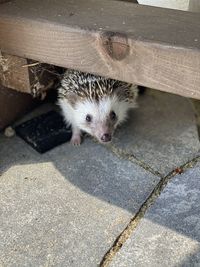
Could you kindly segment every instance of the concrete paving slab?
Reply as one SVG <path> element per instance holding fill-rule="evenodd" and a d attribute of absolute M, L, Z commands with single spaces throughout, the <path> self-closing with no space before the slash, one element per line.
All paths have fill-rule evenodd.
<path fill-rule="evenodd" d="M 177 266 L 181 267 L 196 266 L 200 266 L 200 178 L 200 162 L 194 167 L 186 171 L 184 174 L 178 175 L 169 183 L 155 203 L 147 213 L 131 236 L 116 256 L 110 266 L 113 267 L 144 267 L 171 267 Z"/>
<path fill-rule="evenodd" d="M 119 159 L 104 147 L 94 143 L 88 138 L 79 148 L 66 144 L 61 146 L 43 155 L 39 154 L 17 137 L 8 139 L 0 135 L 0 255 L 0 266 L 10 267 L 39 266 L 77 266 L 97 266 L 116 238 L 126 226 L 131 218 L 138 210 L 160 179 L 128 161 Z"/>
<path fill-rule="evenodd" d="M 192 106 L 188 99 L 178 96 L 153 90 L 147 90 L 144 95 L 139 98 L 139 108 L 133 111 L 127 123 L 120 128 L 115 135 L 114 144 L 117 148 L 121 149 L 127 153 L 135 155 L 139 160 L 143 161 L 149 165 L 155 170 L 165 175 L 177 167 L 192 159 L 200 149 L 200 145 L 193 107 Z"/>

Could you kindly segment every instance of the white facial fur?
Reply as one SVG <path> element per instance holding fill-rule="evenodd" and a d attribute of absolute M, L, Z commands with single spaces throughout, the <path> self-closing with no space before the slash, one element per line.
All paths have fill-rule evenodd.
<path fill-rule="evenodd" d="M 74 107 L 73 107 L 68 103 L 67 99 L 60 99 L 59 104 L 61 108 L 66 121 L 74 126 L 86 132 L 100 140 L 102 135 L 105 133 L 108 133 L 112 135 L 116 127 L 125 120 L 127 116 L 127 112 L 130 108 L 134 108 L 136 105 L 136 103 L 129 103 L 124 101 L 120 101 L 116 95 L 112 95 L 114 96 L 105 97 L 98 103 L 94 101 L 86 100 L 82 102 L 78 100 Z M 109 115 L 111 111 L 114 111 L 117 117 L 116 122 L 114 123 L 110 123 Z M 86 120 L 86 115 L 89 115 L 93 118 L 89 124 Z"/>

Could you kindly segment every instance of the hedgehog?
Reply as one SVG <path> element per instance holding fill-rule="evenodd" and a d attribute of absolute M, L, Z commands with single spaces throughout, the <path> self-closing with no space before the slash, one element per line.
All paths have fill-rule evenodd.
<path fill-rule="evenodd" d="M 72 131 L 71 143 L 74 145 L 80 145 L 82 140 L 82 133 L 84 132 L 96 138 L 100 143 L 107 143 L 111 141 L 115 130 L 119 125 L 125 121 L 129 110 L 137 107 L 137 101 L 138 87 L 135 85 L 120 81 L 74 70 L 67 69 L 62 78 L 60 86 L 58 89 L 58 105 L 59 105 L 66 124 L 71 125 Z"/>

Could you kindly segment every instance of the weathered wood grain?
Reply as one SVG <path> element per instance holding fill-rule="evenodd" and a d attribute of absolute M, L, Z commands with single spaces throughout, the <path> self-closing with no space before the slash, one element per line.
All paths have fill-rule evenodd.
<path fill-rule="evenodd" d="M 34 1 L 28 0 L 18 0 L 13 2 L 1 4 L 0 15 L 0 49 L 5 52 L 23 57 L 54 64 L 59 66 L 77 69 L 102 75 L 129 82 L 134 82 L 138 84 L 189 97 L 200 98 L 200 14 L 137 5 L 118 1 L 96 0 L 73 0 L 69 1 L 61 0 Z"/>
<path fill-rule="evenodd" d="M 34 99 L 33 99 L 31 95 L 19 92 L 16 91 L 5 87 L 0 85 L 0 130 L 1 130 L 13 123 L 13 122 L 21 116 L 35 107 L 40 103 Z"/>
<path fill-rule="evenodd" d="M 6 54 L 1 53 L 0 56 L 0 84 L 4 86 L 12 89 L 16 89 L 17 91 L 31 93 L 30 82 L 29 75 L 29 71 L 27 67 L 23 68 L 24 65 L 28 64 L 27 60 L 23 58 Z"/>
<path fill-rule="evenodd" d="M 11 1 L 12 0 L 0 0 L 0 4 Z"/>
<path fill-rule="evenodd" d="M 46 64 L 42 64 L 38 62 L 34 62 L 34 61 L 0 52 L 0 84 L 6 87 L 22 92 L 31 94 L 34 96 L 39 96 L 44 97 L 46 90 L 52 88 L 53 85 L 58 82 L 58 75 L 57 70 L 54 66 Z"/>

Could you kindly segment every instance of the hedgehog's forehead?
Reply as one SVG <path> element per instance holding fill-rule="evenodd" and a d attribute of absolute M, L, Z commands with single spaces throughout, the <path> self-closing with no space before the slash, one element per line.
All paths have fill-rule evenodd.
<path fill-rule="evenodd" d="M 116 104 L 116 100 L 115 97 L 104 97 L 100 99 L 98 101 L 87 99 L 81 102 L 78 102 L 76 106 L 76 109 L 82 117 L 88 114 L 92 115 L 94 118 L 102 120 L 106 118 L 115 105 Z"/>

